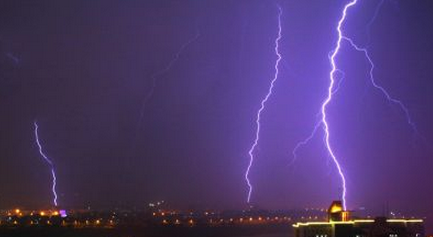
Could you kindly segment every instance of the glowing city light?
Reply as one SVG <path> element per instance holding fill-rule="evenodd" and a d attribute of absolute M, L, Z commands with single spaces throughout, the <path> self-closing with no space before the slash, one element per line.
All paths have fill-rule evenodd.
<path fill-rule="evenodd" d="M 67 217 L 67 213 L 66 210 L 60 210 L 59 213 L 62 218 L 63 218 Z"/>

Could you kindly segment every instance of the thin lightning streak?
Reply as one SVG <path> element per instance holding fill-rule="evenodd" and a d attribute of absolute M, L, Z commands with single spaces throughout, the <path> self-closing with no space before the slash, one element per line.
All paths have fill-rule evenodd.
<path fill-rule="evenodd" d="M 52 191 L 54 198 L 53 197 L 53 202 L 56 207 L 58 206 L 57 200 L 58 198 L 56 190 L 57 180 L 54 165 L 52 161 L 45 155 L 42 149 L 42 146 L 39 140 L 38 129 L 39 128 L 37 123 L 35 120 L 34 125 L 34 131 L 36 143 L 39 149 L 39 152 L 43 159 L 50 165 L 52 177 Z"/>
<path fill-rule="evenodd" d="M 158 78 L 169 71 L 175 63 L 180 57 L 180 56 L 187 47 L 194 42 L 200 37 L 200 33 L 197 31 L 196 35 L 181 46 L 169 63 L 166 66 L 166 67 L 159 71 L 151 75 L 152 82 L 152 86 L 150 90 L 144 98 L 141 105 L 139 121 L 138 122 L 138 128 L 140 127 L 143 119 L 145 109 L 148 102 L 150 100 L 154 93 L 157 83 Z"/>
<path fill-rule="evenodd" d="M 341 84 L 342 84 L 344 80 L 345 74 L 344 72 L 338 69 L 337 70 L 340 74 L 341 72 L 341 76 L 342 75 L 340 79 L 338 79 L 338 81 L 337 85 L 334 90 L 333 93 L 333 94 L 337 93 L 340 89 L 341 88 Z"/>
<path fill-rule="evenodd" d="M 368 52 L 367 47 L 361 47 L 355 43 L 352 39 L 346 36 L 343 36 L 343 39 L 347 41 L 356 51 L 363 53 L 368 62 L 370 66 L 369 75 L 371 84 L 384 95 L 388 102 L 392 103 L 396 105 L 401 109 L 405 116 L 407 122 L 411 127 L 414 134 L 414 137 L 419 134 L 417 127 L 411 116 L 407 107 L 403 103 L 403 102 L 397 99 L 393 98 L 387 90 L 376 82 L 374 75 L 375 65 L 373 61 Z M 368 23 L 366 28 L 367 32 L 368 40 L 367 45 L 370 40 L 371 36 L 370 35 L 370 30 L 372 25 L 375 21 L 379 13 L 382 6 L 386 0 L 380 0 L 375 10 L 374 14 L 372 18 Z"/>
<path fill-rule="evenodd" d="M 316 123 L 313 129 L 313 130 L 308 137 L 301 141 L 297 143 L 292 152 L 293 157 L 289 165 L 290 166 L 294 164 L 298 157 L 297 153 L 300 148 L 308 144 L 315 135 L 318 129 L 322 124 L 322 121 L 320 121 Z"/>
<path fill-rule="evenodd" d="M 380 0 L 380 1 L 376 8 L 372 18 L 370 20 L 366 26 L 367 37 L 367 44 L 369 43 L 371 38 L 370 31 L 372 25 L 375 21 L 379 13 L 381 8 L 385 1 L 386 0 Z"/>
<path fill-rule="evenodd" d="M 256 118 L 256 129 L 254 141 L 248 153 L 250 158 L 248 166 L 245 175 L 245 179 L 247 183 L 248 187 L 248 191 L 247 202 L 250 203 L 253 187 L 250 181 L 249 176 L 250 171 L 254 160 L 254 152 L 258 144 L 260 135 L 260 122 L 262 113 L 265 108 L 266 103 L 272 94 L 273 92 L 274 85 L 278 78 L 279 70 L 279 64 L 282 58 L 282 57 L 279 51 L 279 42 L 282 37 L 281 33 L 282 31 L 281 22 L 282 10 L 280 6 L 276 6 L 278 7 L 278 32 L 277 36 L 275 40 L 275 46 L 274 50 L 277 57 L 274 68 L 275 70 L 274 76 L 271 81 L 270 86 L 266 95 L 261 102 L 261 105 L 257 113 Z"/>
<path fill-rule="evenodd" d="M 346 41 L 356 50 L 363 53 L 365 57 L 369 63 L 370 67 L 369 74 L 370 80 L 372 85 L 384 95 L 388 101 L 395 104 L 400 107 L 403 112 L 404 112 L 407 122 L 412 128 L 415 134 L 418 134 L 418 131 L 416 125 L 413 121 L 410 115 L 409 111 L 401 101 L 390 96 L 386 89 L 385 89 L 377 83 L 374 76 L 374 72 L 375 66 L 369 54 L 367 49 L 365 48 L 360 47 L 353 42 L 353 40 L 345 36 L 341 37 Z"/>
<path fill-rule="evenodd" d="M 15 64 L 19 64 L 20 63 L 20 59 L 12 54 L 13 53 L 7 53 L 7 55 L 6 53 L 7 57 L 11 59 Z"/>
<path fill-rule="evenodd" d="M 379 13 L 382 6 L 386 0 L 380 0 L 380 1 L 376 8 L 373 16 L 367 25 L 368 29 L 369 29 L 376 19 Z"/>

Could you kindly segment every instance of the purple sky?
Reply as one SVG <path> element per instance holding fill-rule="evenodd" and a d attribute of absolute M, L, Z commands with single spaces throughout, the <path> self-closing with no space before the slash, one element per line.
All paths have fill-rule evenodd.
<path fill-rule="evenodd" d="M 299 158 L 293 166 L 289 166 L 293 147 L 311 132 L 327 89 L 330 66 L 327 56 L 336 41 L 335 27 L 345 1 L 157 1 L 39 1 L 3 1 L 0 5 L 0 116 L 0 209 L 18 205 L 33 207 L 48 206 L 51 202 L 51 179 L 49 167 L 41 161 L 33 135 L 33 120 L 38 119 L 40 139 L 45 152 L 57 166 L 59 204 L 66 206 L 84 206 L 144 205 L 150 201 L 163 199 L 177 207 L 245 208 L 247 189 L 243 176 L 248 163 L 248 150 L 253 139 L 255 114 L 272 78 L 275 55 L 273 50 L 277 27 L 277 2 L 282 6 L 281 74 L 262 118 L 262 134 L 250 176 L 255 188 L 252 199 L 254 205 L 266 208 L 322 207 L 339 197 L 340 180 L 322 142 L 323 134 L 320 130 L 310 144 L 299 150 Z M 347 35 L 363 46 L 369 42 L 370 53 L 376 64 L 375 79 L 393 95 L 406 104 L 421 135 L 414 137 L 401 110 L 388 102 L 368 81 L 368 65 L 362 55 L 344 44 L 337 60 L 340 69 L 345 70 L 345 79 L 328 110 L 332 144 L 346 173 L 348 184 L 348 206 L 353 209 L 363 207 L 380 212 L 385 203 L 389 203 L 390 209 L 433 218 L 432 154 L 433 128 L 433 66 L 433 5 L 431 0 L 407 1 L 386 0 L 371 28 L 370 38 L 367 28 L 379 1 L 359 0 L 358 6 L 350 11 L 344 28 Z M 198 29 L 200 37 L 185 48 L 169 71 L 159 76 L 155 90 L 144 111 L 141 128 L 137 130 L 142 100 L 152 87 L 152 74 L 164 69 L 182 45 L 195 36 Z"/>

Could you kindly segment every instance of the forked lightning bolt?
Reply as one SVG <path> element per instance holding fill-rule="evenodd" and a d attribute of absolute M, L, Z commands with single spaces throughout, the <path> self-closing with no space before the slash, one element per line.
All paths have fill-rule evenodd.
<path fill-rule="evenodd" d="M 250 171 L 254 160 L 254 153 L 259 141 L 260 136 L 261 120 L 261 116 L 267 102 L 273 92 L 274 85 L 278 78 L 279 70 L 279 64 L 282 58 L 282 57 L 279 51 L 279 42 L 282 38 L 281 31 L 282 33 L 281 22 L 282 10 L 280 6 L 278 6 L 278 31 L 277 36 L 275 40 L 275 46 L 274 50 L 277 57 L 274 67 L 275 71 L 274 75 L 270 83 L 267 93 L 261 102 L 260 107 L 256 115 L 256 128 L 254 140 L 252 145 L 248 152 L 250 158 L 247 169 L 245 175 L 245 179 L 248 185 L 248 189 L 247 202 L 250 203 L 252 191 L 253 191 L 253 187 L 249 178 Z"/>
<path fill-rule="evenodd" d="M 322 115 L 322 120 L 317 123 L 316 124 L 311 134 L 307 138 L 296 145 L 293 151 L 293 159 L 290 165 L 297 159 L 297 150 L 308 143 L 314 136 L 318 128 L 322 125 L 325 132 L 325 143 L 328 151 L 337 168 L 342 181 L 342 190 L 343 188 L 342 199 L 344 208 L 346 209 L 346 196 L 347 192 L 345 176 L 341 167 L 331 147 L 330 142 L 329 126 L 326 119 L 326 107 L 331 102 L 333 94 L 338 91 L 339 85 L 334 89 L 334 84 L 336 80 L 335 75 L 338 72 L 345 74 L 336 67 L 335 59 L 341 47 L 342 41 L 346 41 L 356 50 L 363 53 L 370 66 L 369 75 L 369 79 L 372 85 L 383 94 L 388 101 L 400 107 L 404 113 L 408 124 L 411 126 L 416 135 L 418 132 L 416 126 L 411 117 L 409 111 L 400 100 L 398 100 L 390 96 L 386 89 L 385 89 L 376 82 L 374 75 L 375 66 L 366 48 L 360 47 L 350 38 L 344 35 L 342 29 L 342 25 L 346 18 L 347 9 L 357 4 L 357 0 L 353 0 L 344 7 L 342 16 L 337 26 L 338 38 L 336 46 L 329 57 L 331 63 L 332 69 L 330 73 L 330 85 L 328 89 L 328 96 L 322 105 L 321 109 Z M 377 16 L 381 6 L 385 0 L 381 0 L 376 9 L 373 17 L 370 21 L 367 26 L 368 31 Z M 340 84 L 342 79 L 340 79 Z"/>
<path fill-rule="evenodd" d="M 370 65 L 369 76 L 370 81 L 374 88 L 380 91 L 389 102 L 395 104 L 401 109 L 405 116 L 407 122 L 411 127 L 415 135 L 419 135 L 415 122 L 413 121 L 408 109 L 403 103 L 403 102 L 397 99 L 393 98 L 387 90 L 376 82 L 374 75 L 375 66 L 373 61 L 368 52 L 367 47 L 361 47 L 355 43 L 352 39 L 345 35 L 343 35 L 343 39 L 347 41 L 354 49 L 364 54 L 365 57 Z M 370 39 L 370 29 L 372 25 L 376 19 L 383 4 L 384 4 L 385 0 L 380 0 L 380 1 L 375 10 L 373 16 L 367 25 L 368 43 Z"/>
<path fill-rule="evenodd" d="M 317 131 L 321 126 L 322 125 L 322 121 L 320 121 L 316 123 L 310 135 L 305 139 L 304 140 L 297 143 L 292 152 L 293 157 L 289 165 L 290 167 L 293 163 L 294 164 L 298 157 L 297 155 L 297 151 L 303 146 L 307 145 L 310 141 L 315 135 Z"/>
<path fill-rule="evenodd" d="M 418 134 L 418 131 L 416 125 L 412 119 L 410 115 L 409 111 L 405 105 L 399 100 L 392 97 L 391 96 L 386 89 L 385 89 L 376 82 L 374 75 L 374 71 L 375 67 L 374 63 L 369 54 L 367 49 L 365 48 L 360 47 L 353 42 L 353 40 L 343 35 L 343 39 L 346 41 L 356 50 L 363 53 L 368 62 L 370 66 L 369 74 L 369 78 L 373 87 L 374 87 L 382 93 L 389 102 L 393 103 L 398 106 L 402 110 L 405 115 L 407 122 L 412 128 L 415 134 Z"/>
<path fill-rule="evenodd" d="M 331 145 L 330 140 L 330 136 L 329 125 L 327 119 L 327 108 L 330 103 L 332 99 L 333 94 L 339 89 L 339 85 L 343 79 L 340 79 L 337 83 L 336 74 L 343 72 L 337 68 L 335 60 L 339 52 L 341 45 L 343 39 L 342 26 L 346 19 L 348 9 L 357 4 L 357 0 L 352 0 L 344 6 L 341 17 L 338 22 L 336 32 L 337 30 L 338 36 L 337 41 L 334 49 L 330 52 L 329 59 L 331 66 L 331 70 L 329 73 L 329 77 L 330 83 L 327 92 L 327 96 L 323 102 L 320 110 L 321 116 L 321 120 L 315 124 L 314 128 L 311 134 L 304 140 L 298 143 L 295 147 L 293 151 L 293 159 L 291 163 L 293 163 L 297 156 L 297 150 L 302 146 L 307 144 L 314 136 L 319 127 L 322 127 L 324 131 L 324 142 L 326 146 L 328 153 L 336 167 L 339 175 L 341 179 L 341 183 L 342 191 L 341 197 L 343 204 L 344 209 L 347 209 L 346 198 L 347 190 L 346 183 L 346 179 L 342 168 L 339 161 L 334 152 Z"/>
<path fill-rule="evenodd" d="M 58 196 L 56 190 L 57 181 L 54 164 L 53 164 L 52 160 L 47 157 L 43 151 L 42 146 L 39 139 L 38 128 L 39 128 L 37 123 L 35 120 L 34 125 L 34 132 L 36 143 L 39 149 L 39 152 L 42 157 L 46 163 L 50 166 L 52 177 L 52 184 L 53 202 L 54 206 L 56 206 L 57 208 L 58 204 L 57 202 Z"/>
<path fill-rule="evenodd" d="M 357 2 L 357 0 L 353 0 L 345 5 L 340 19 L 337 26 L 338 37 L 335 48 L 333 49 L 329 58 L 331 66 L 331 70 L 329 74 L 330 83 L 328 89 L 328 94 L 321 107 L 322 119 L 321 123 L 322 123 L 325 135 L 325 142 L 327 150 L 333 161 L 334 162 L 340 176 L 341 180 L 342 193 L 341 197 L 343 204 L 343 208 L 347 211 L 346 194 L 347 194 L 346 179 L 342 168 L 339 161 L 334 152 L 330 143 L 330 136 L 329 125 L 327 119 L 327 107 L 331 101 L 334 91 L 334 85 L 336 80 L 335 75 L 338 71 L 336 64 L 335 59 L 338 54 L 341 47 L 341 43 L 343 38 L 342 26 L 346 19 L 348 9 L 355 5 Z"/>

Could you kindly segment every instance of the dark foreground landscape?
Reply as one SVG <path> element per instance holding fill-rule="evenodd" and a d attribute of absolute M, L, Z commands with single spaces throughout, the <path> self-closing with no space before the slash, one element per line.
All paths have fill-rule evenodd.
<path fill-rule="evenodd" d="M 270 225 L 268 226 L 236 226 L 214 227 L 167 227 L 115 228 L 110 229 L 104 228 L 87 228 L 79 229 L 55 227 L 38 227 L 16 228 L 4 228 L 0 229 L 0 236 L 3 237 L 169 237 L 173 236 L 180 237 L 247 237 L 292 237 L 292 227 L 289 225 Z"/>

